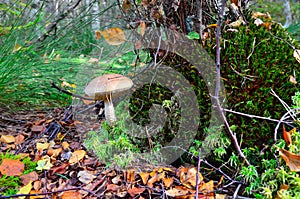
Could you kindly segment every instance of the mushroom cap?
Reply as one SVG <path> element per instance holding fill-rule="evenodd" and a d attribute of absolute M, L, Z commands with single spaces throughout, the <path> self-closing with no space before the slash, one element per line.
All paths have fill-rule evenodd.
<path fill-rule="evenodd" d="M 95 99 L 96 100 L 106 100 L 111 98 L 115 98 L 121 95 L 131 88 L 133 84 L 132 80 L 122 75 L 118 74 L 105 74 L 94 79 L 87 85 L 84 91 L 87 95 Z"/>

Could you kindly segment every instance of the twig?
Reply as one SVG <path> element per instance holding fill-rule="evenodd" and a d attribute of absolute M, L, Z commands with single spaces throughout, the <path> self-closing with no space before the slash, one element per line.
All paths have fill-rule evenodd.
<path fill-rule="evenodd" d="M 82 96 L 80 95 L 74 94 L 57 86 L 53 81 L 50 81 L 51 86 L 56 89 L 63 93 L 64 93 L 73 97 L 79 98 L 81 99 L 95 101 L 95 99 L 87 97 Z"/>
<path fill-rule="evenodd" d="M 200 158 L 201 151 L 201 147 L 199 150 L 198 163 L 197 167 L 196 182 L 196 194 L 195 199 L 198 199 L 199 191 L 199 186 L 198 186 L 200 182 L 199 181 L 200 168 L 202 160 L 201 156 Z"/>
<path fill-rule="evenodd" d="M 283 121 L 289 118 L 290 118 L 290 111 L 291 111 L 295 112 L 293 111 L 297 110 L 299 111 L 300 109 L 298 108 L 296 109 L 292 109 L 284 114 L 280 120 L 279 121 L 275 129 L 274 136 L 274 141 L 277 141 L 277 137 L 278 131 L 279 128 L 281 123 L 286 123 Z M 298 114 L 300 114 L 300 112 L 295 113 Z M 293 120 L 296 121 L 298 120 Z"/>
<path fill-rule="evenodd" d="M 250 163 L 247 159 L 243 152 L 242 152 L 238 142 L 236 136 L 232 131 L 224 113 L 222 110 L 222 108 L 219 100 L 220 84 L 221 79 L 220 68 L 221 63 L 220 54 L 220 46 L 221 28 L 221 24 L 223 20 L 225 7 L 225 0 L 222 0 L 222 7 L 220 12 L 219 13 L 219 17 L 217 25 L 216 42 L 216 81 L 215 96 L 213 96 L 211 97 L 215 99 L 217 109 L 229 134 L 231 138 L 234 143 L 235 147 L 237 150 L 239 155 L 243 158 L 247 165 L 250 165 Z"/>
<path fill-rule="evenodd" d="M 237 199 L 237 196 L 239 191 L 241 187 L 241 184 L 239 184 L 234 193 L 233 198 L 233 199 Z"/>
<path fill-rule="evenodd" d="M 260 116 L 248 114 L 236 111 L 231 110 L 224 108 L 222 109 L 227 112 L 236 114 L 244 116 L 251 118 L 254 118 L 266 120 L 274 122 L 282 122 L 288 125 L 290 125 L 288 124 L 293 122 L 284 122 L 281 120 L 274 119 L 267 117 Z"/>
<path fill-rule="evenodd" d="M 282 100 L 274 91 L 275 90 L 271 89 L 271 94 L 277 98 L 288 112 L 293 120 L 296 121 L 296 119 L 294 117 L 296 116 L 294 112 L 293 113 L 293 109 L 290 108 L 287 103 Z"/>

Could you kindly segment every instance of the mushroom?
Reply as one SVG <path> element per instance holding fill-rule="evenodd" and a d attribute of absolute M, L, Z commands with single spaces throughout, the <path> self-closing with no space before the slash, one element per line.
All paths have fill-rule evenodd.
<path fill-rule="evenodd" d="M 118 74 L 105 74 L 94 79 L 87 85 L 84 91 L 87 95 L 95 99 L 96 100 L 102 100 L 104 101 L 105 113 L 105 117 L 109 124 L 113 124 L 116 120 L 116 118 L 113 104 L 112 99 L 119 97 L 131 88 L 133 84 L 132 80 L 122 75 Z"/>

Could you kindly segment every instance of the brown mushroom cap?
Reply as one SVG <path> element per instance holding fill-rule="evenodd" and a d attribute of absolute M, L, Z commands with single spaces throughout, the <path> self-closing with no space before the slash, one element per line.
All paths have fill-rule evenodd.
<path fill-rule="evenodd" d="M 132 80 L 122 75 L 118 74 L 105 74 L 105 75 L 97 77 L 90 82 L 84 90 L 87 95 L 95 99 L 96 100 L 106 100 L 111 98 L 115 98 L 121 95 L 132 87 L 133 83 Z"/>

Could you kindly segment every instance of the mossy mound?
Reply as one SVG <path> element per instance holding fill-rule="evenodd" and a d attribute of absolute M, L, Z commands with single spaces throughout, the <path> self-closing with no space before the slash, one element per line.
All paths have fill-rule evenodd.
<path fill-rule="evenodd" d="M 239 112 L 277 119 L 280 119 L 286 111 L 278 99 L 270 94 L 273 89 L 277 95 L 288 104 L 292 104 L 291 98 L 299 88 L 289 80 L 290 76 L 299 75 L 299 64 L 293 56 L 293 49 L 291 45 L 297 47 L 297 43 L 288 35 L 287 31 L 278 24 L 272 23 L 270 31 L 266 27 L 254 25 L 254 20 L 251 20 L 248 25 L 237 27 L 238 32 L 233 32 L 223 31 L 222 35 L 221 66 L 221 71 L 227 94 L 227 106 L 228 108 Z M 245 145 L 250 146 L 254 144 L 262 144 L 272 140 L 274 133 L 274 128 L 276 124 L 263 120 L 251 119 L 240 115 L 232 114 L 227 114 L 230 125 L 237 125 L 237 134 L 239 138 L 243 138 Z M 212 57 L 215 57 L 215 41 L 205 46 Z"/>

